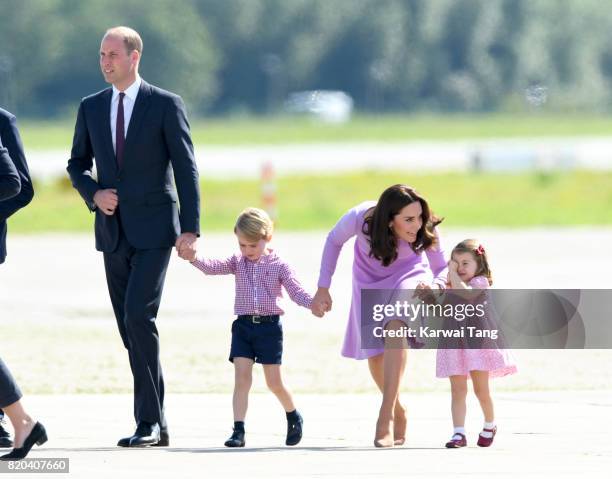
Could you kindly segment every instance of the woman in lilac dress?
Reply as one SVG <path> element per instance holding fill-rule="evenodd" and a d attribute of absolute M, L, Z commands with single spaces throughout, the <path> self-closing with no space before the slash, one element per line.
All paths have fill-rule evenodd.
<path fill-rule="evenodd" d="M 446 283 L 447 261 L 435 227 L 442 221 L 432 214 L 426 201 L 413 189 L 405 185 L 395 185 L 386 189 L 377 202 L 364 202 L 348 211 L 338 222 L 327 237 L 322 257 L 318 289 L 313 302 L 324 311 L 331 311 L 332 301 L 329 290 L 340 252 L 344 244 L 355 235 L 354 249 L 352 298 L 342 355 L 354 359 L 367 359 L 372 377 L 383 394 L 383 398 L 376 427 L 374 444 L 378 447 L 388 447 L 404 444 L 406 428 L 406 412 L 399 399 L 399 389 L 406 362 L 406 348 L 361 349 L 361 289 L 443 289 Z M 405 325 L 398 320 L 392 320 L 386 325 L 386 329 L 398 329 Z"/>

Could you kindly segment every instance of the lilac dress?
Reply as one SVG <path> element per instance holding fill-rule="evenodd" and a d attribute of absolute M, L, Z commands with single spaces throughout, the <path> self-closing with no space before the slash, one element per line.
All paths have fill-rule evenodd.
<path fill-rule="evenodd" d="M 414 289 L 418 283 L 446 285 L 447 261 L 440 241 L 425 253 L 416 254 L 407 242 L 399 240 L 397 260 L 385 267 L 379 260 L 369 256 L 370 248 L 368 237 L 363 233 L 362 229 L 366 212 L 377 204 L 369 200 L 349 210 L 338 222 L 328 235 L 322 257 L 318 286 L 329 288 L 337 263 L 338 257 L 345 242 L 355 235 L 352 288 L 352 298 L 348 321 L 342 352 L 343 356 L 358 359 L 364 359 L 381 354 L 385 349 L 362 349 L 360 316 L 361 304 L 361 289 Z"/>
<path fill-rule="evenodd" d="M 489 377 L 499 377 L 516 373 L 517 369 L 514 359 L 507 349 L 438 349 L 436 361 L 436 376 L 440 378 L 456 375 L 469 376 L 469 371 L 489 371 Z M 478 276 L 473 278 L 469 281 L 468 285 L 476 289 L 489 289 L 488 279 L 483 276 Z M 494 319 L 489 311 L 485 317 L 486 324 L 487 329 L 492 329 L 495 325 L 490 322 Z"/>

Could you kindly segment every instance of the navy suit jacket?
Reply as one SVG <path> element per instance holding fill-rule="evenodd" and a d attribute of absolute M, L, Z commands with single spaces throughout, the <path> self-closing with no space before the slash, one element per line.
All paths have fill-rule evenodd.
<path fill-rule="evenodd" d="M 4 262 L 6 254 L 7 219 L 18 210 L 28 204 L 32 200 L 34 192 L 20 136 L 16 124 L 15 116 L 0 107 L 0 170 L 2 175 L 9 175 L 4 180 L 0 180 L 1 186 L 0 198 L 4 198 L 0 203 L 0 263 Z M 16 184 L 17 188 L 15 193 Z"/>
<path fill-rule="evenodd" d="M 189 232 L 199 234 L 199 191 L 198 174 L 183 101 L 179 96 L 150 85 L 143 80 L 136 98 L 125 141 L 122 168 L 118 167 L 113 147 L 110 125 L 111 87 L 81 100 L 76 123 L 71 154 L 67 169 L 71 180 L 90 210 L 95 212 L 95 228 L 96 250 L 112 253 L 117 247 L 119 238 L 119 221 L 129 243 L 139 249 L 172 247 L 180 233 Z M 98 189 L 116 188 L 118 194 L 119 214 L 105 215 L 94 204 L 93 198 Z M 92 174 L 95 160 L 97 178 Z"/>

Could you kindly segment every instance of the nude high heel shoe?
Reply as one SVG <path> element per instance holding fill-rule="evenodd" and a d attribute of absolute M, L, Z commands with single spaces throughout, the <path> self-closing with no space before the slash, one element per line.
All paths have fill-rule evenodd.
<path fill-rule="evenodd" d="M 374 442 L 375 447 L 383 448 L 394 447 L 393 420 L 385 420 L 378 418 L 376 426 L 376 430 Z"/>

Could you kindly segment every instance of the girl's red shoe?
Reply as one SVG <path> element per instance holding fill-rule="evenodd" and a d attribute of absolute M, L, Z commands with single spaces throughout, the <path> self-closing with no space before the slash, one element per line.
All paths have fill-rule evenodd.
<path fill-rule="evenodd" d="M 492 437 L 486 437 L 482 436 L 482 432 L 479 436 L 477 443 L 478 446 L 483 447 L 488 447 L 492 444 L 497 430 L 497 426 L 496 426 L 492 429 L 483 429 L 483 432 L 487 432 L 492 433 Z"/>
<path fill-rule="evenodd" d="M 465 435 L 460 433 L 455 433 L 450 441 L 445 444 L 446 449 L 447 448 L 457 448 L 466 447 L 467 445 L 467 441 Z M 455 439 L 455 436 L 460 436 L 460 439 Z"/>

